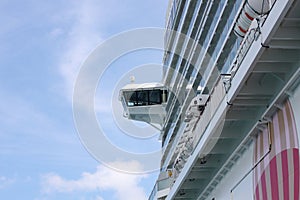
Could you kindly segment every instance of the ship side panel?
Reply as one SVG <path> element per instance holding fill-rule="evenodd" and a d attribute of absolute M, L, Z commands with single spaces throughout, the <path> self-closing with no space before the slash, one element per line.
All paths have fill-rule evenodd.
<path fill-rule="evenodd" d="M 299 159 L 300 127 L 300 88 L 299 86 L 290 97 L 278 111 L 273 116 L 270 123 L 266 123 L 265 128 L 257 136 L 251 146 L 242 156 L 230 171 L 222 180 L 212 193 L 207 199 L 241 199 L 242 196 L 244 200 L 271 200 L 298 199 L 300 198 L 299 191 L 300 184 L 299 175 L 300 175 L 299 170 L 300 163 Z M 253 166 L 258 163 L 259 163 L 252 173 L 248 176 L 230 193 L 231 190 Z M 269 148 L 271 144 L 271 151 Z"/>
<path fill-rule="evenodd" d="M 242 156 L 226 175 L 207 199 L 209 200 L 213 199 L 217 200 L 222 199 L 231 199 L 236 200 L 240 199 L 247 200 L 253 200 L 253 192 L 254 194 L 253 185 L 253 180 L 251 175 L 247 176 L 234 190 L 231 194 L 232 189 L 251 168 L 253 160 L 253 154 L 254 148 L 253 150 L 254 145 L 251 145 L 249 148 Z"/>

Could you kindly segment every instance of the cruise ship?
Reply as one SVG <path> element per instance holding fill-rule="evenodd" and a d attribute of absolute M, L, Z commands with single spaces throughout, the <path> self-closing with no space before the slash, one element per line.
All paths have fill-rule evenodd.
<path fill-rule="evenodd" d="M 300 177 L 299 172 L 300 95 L 300 0 L 170 0 L 166 16 L 166 26 L 163 63 L 163 78 L 162 83 L 128 84 L 120 92 L 125 114 L 128 119 L 146 122 L 160 129 L 160 139 L 162 143 L 162 155 L 159 175 L 148 200 L 222 200 L 226 199 L 285 200 L 299 200 Z"/>

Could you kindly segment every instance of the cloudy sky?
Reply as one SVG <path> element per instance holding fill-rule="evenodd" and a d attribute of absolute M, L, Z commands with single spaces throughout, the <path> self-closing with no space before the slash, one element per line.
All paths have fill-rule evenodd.
<path fill-rule="evenodd" d="M 82 144 L 74 123 L 72 107 L 72 97 L 75 81 L 83 63 L 96 48 L 104 42 L 122 32 L 136 28 L 151 27 L 164 27 L 167 0 L 113 0 L 109 1 L 101 0 L 85 0 L 79 1 L 63 0 L 43 1 L 26 0 L 22 1 L 10 0 L 1 0 L 0 5 L 0 54 L 0 195 L 0 199 L 54 199 L 119 200 L 146 199 L 151 191 L 158 172 L 143 174 L 122 173 L 107 167 L 107 163 L 100 162 L 91 155 Z M 116 118 L 114 112 L 121 113 L 121 107 L 116 106 L 118 89 L 134 74 L 137 82 L 150 81 L 159 81 L 161 77 L 159 65 L 162 58 L 162 51 L 147 50 L 140 52 L 136 52 L 123 56 L 112 63 L 103 75 L 99 83 L 95 98 L 95 110 L 98 122 L 103 124 L 103 129 L 111 143 L 126 151 L 137 153 L 145 153 L 158 150 L 161 145 L 157 139 L 157 132 L 146 138 L 138 138 L 138 133 L 130 134 L 132 126 L 125 130 L 116 124 Z M 142 163 L 137 161 L 123 162 L 115 162 L 119 169 L 125 167 L 134 171 L 139 171 Z M 147 130 L 143 124 L 134 124 L 143 130 Z M 149 62 L 159 64 L 149 66 Z"/>

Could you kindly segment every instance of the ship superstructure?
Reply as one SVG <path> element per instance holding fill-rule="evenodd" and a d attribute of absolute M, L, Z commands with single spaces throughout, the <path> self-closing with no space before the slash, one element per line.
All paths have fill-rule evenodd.
<path fill-rule="evenodd" d="M 300 1 L 290 0 L 170 0 L 166 23 L 167 30 L 165 35 L 164 78 L 162 85 L 151 85 L 147 88 L 131 88 L 137 91 L 128 96 L 131 86 L 125 87 L 121 92 L 128 118 L 158 124 L 161 129 L 162 150 L 161 171 L 156 184 L 148 200 L 166 200 L 247 199 L 299 199 L 299 148 L 300 114 Z M 246 178 L 249 182 L 246 188 L 236 192 Z M 151 116 L 147 114 L 152 106 L 160 107 Z M 141 110 L 141 112 L 133 111 L 131 116 L 129 108 Z M 142 100 L 134 102 L 133 99 L 138 99 L 139 93 Z"/>

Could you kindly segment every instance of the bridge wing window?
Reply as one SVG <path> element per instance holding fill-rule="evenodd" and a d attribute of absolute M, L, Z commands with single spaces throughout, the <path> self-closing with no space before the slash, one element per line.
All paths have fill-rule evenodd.
<path fill-rule="evenodd" d="M 162 103 L 161 96 L 161 90 L 151 90 L 153 91 L 149 91 L 149 105 L 161 104 Z"/>
<path fill-rule="evenodd" d="M 137 102 L 138 106 L 148 105 L 149 100 L 148 91 L 137 91 L 137 96 L 138 104 Z"/>
<path fill-rule="evenodd" d="M 127 91 L 123 93 L 128 106 L 132 106 L 137 105 L 137 96 L 135 91 Z"/>
<path fill-rule="evenodd" d="M 127 106 L 131 107 L 132 106 L 141 106 L 154 105 L 161 104 L 166 102 L 167 96 L 168 94 L 166 90 L 156 89 L 154 90 L 150 90 L 130 91 L 124 91 L 123 94 Z"/>

